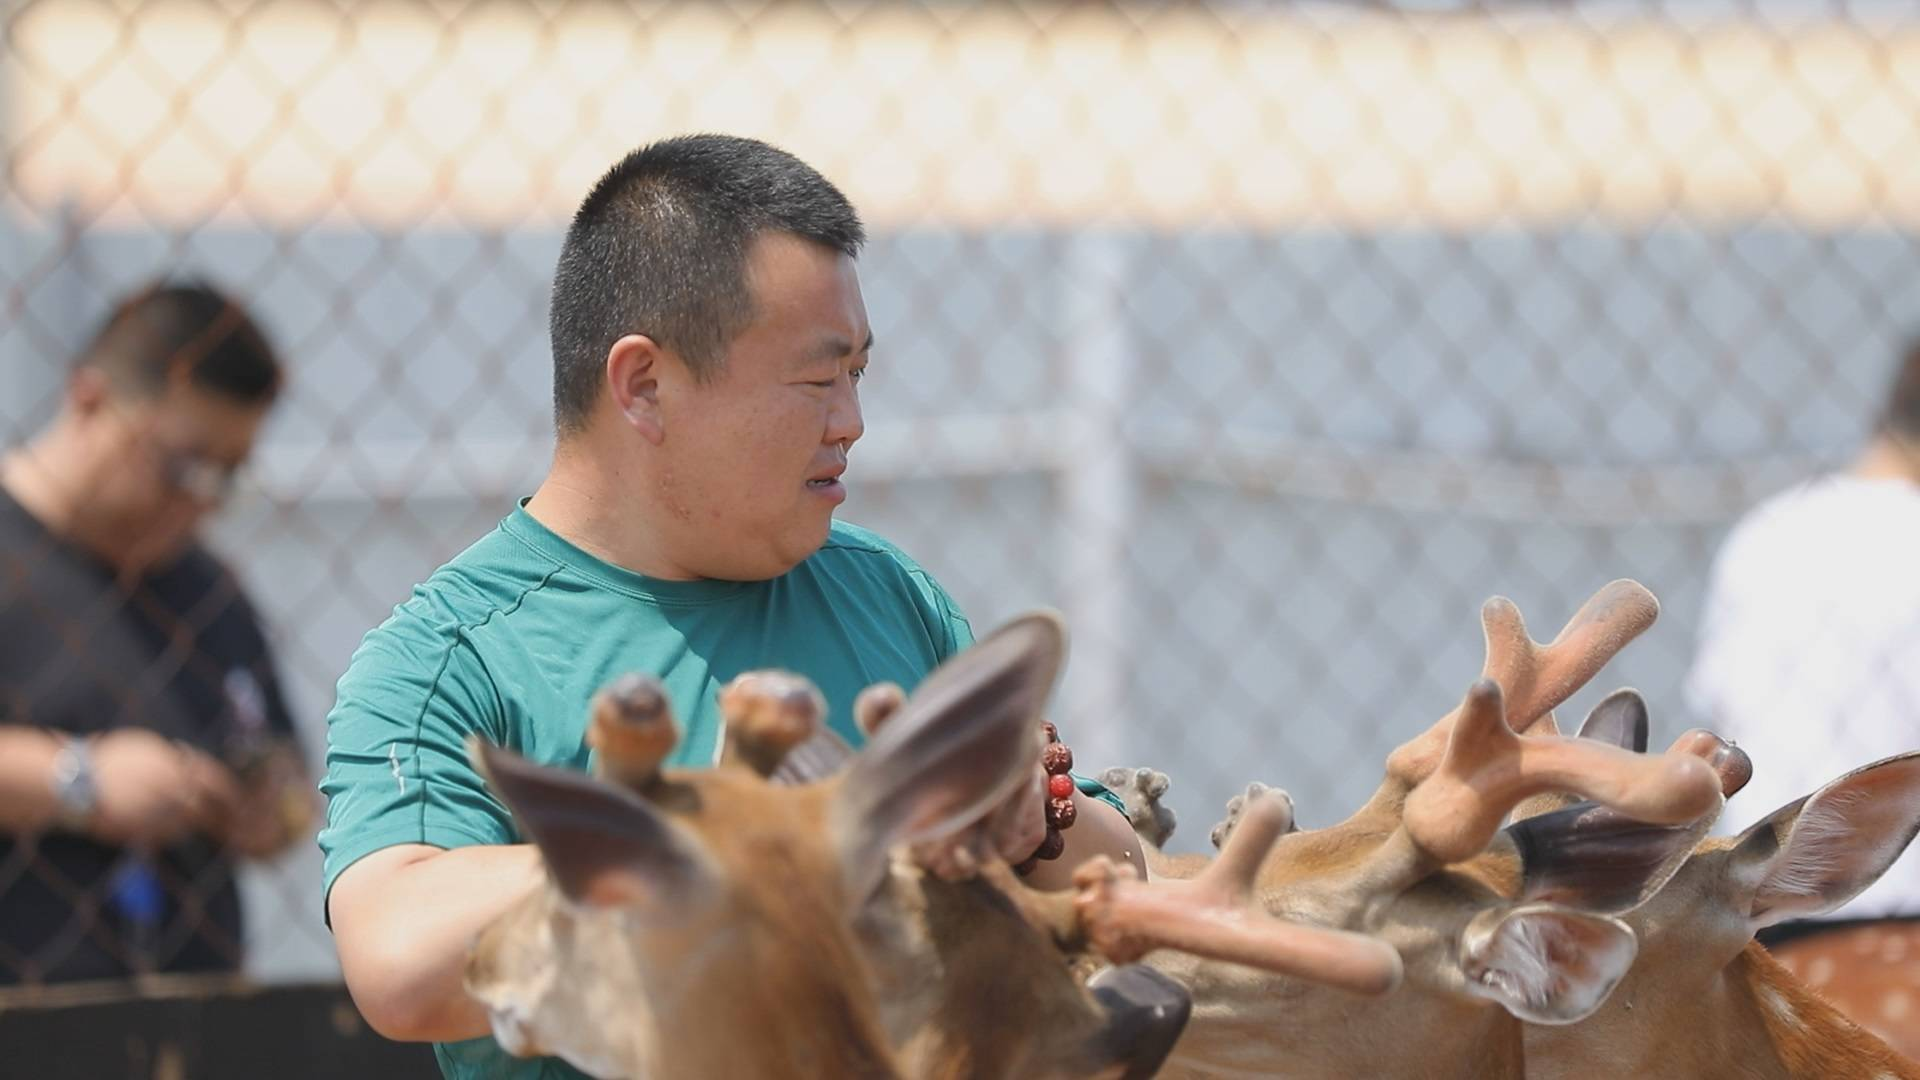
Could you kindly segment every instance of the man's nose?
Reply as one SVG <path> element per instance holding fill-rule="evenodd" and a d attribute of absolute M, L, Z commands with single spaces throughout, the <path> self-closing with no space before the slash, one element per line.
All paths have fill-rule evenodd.
<path fill-rule="evenodd" d="M 826 441 L 850 446 L 864 435 L 864 422 L 856 385 L 848 378 L 836 389 L 834 401 L 829 416 Z"/>

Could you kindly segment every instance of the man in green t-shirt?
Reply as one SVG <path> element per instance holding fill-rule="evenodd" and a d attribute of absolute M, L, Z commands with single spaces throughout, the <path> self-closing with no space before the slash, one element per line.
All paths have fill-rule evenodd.
<path fill-rule="evenodd" d="M 621 672 L 648 671 L 664 680 L 686 731 L 671 765 L 711 765 L 720 739 L 715 690 L 743 670 L 778 666 L 806 674 L 823 689 L 833 730 L 859 744 L 850 706 L 864 686 L 887 680 L 908 688 L 972 640 L 969 625 L 940 585 L 900 551 L 868 531 L 833 521 L 850 447 L 864 432 L 857 390 L 873 343 L 855 269 L 864 228 L 835 186 L 793 156 L 753 140 L 695 135 L 656 143 L 627 156 L 598 182 L 574 216 L 556 270 L 550 306 L 557 450 L 545 481 L 492 531 L 433 574 L 356 651 L 329 719 L 323 852 L 327 910 L 347 983 L 370 1024 L 391 1038 L 432 1042 L 448 1077 L 577 1077 L 557 1060 L 514 1062 L 491 1040 L 485 1013 L 460 986 L 466 950 L 476 932 L 543 881 L 538 857 L 465 757 L 470 732 L 541 762 L 587 768 L 583 737 L 589 696 Z M 1099 785 L 1084 784 L 1065 856 L 1034 871 L 1035 885 L 1062 886 L 1080 861 L 1099 853 L 1141 864 L 1131 828 Z M 1044 778 L 1037 768 L 1033 784 L 995 815 L 994 845 L 1011 861 L 1024 860 L 1044 838 Z"/>

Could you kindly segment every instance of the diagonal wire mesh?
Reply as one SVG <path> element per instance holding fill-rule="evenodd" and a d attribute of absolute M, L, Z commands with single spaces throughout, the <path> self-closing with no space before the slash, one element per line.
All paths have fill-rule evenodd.
<path fill-rule="evenodd" d="M 1289 787 L 1308 825 L 1333 821 L 1370 791 L 1386 751 L 1455 700 L 1479 668 L 1478 603 L 1512 595 L 1545 635 L 1606 579 L 1631 575 L 1662 596 L 1663 620 L 1569 711 L 1624 683 L 1648 694 L 1659 737 L 1710 718 L 1683 692 L 1716 553 L 1732 522 L 1770 493 L 1848 462 L 1866 439 L 1902 338 L 1920 323 L 1920 70 L 1920 18 L 1900 3 L 1754 0 L 1533 3 L 477 3 L 368 0 L 251 5 L 205 0 L 11 0 L 0 36 L 0 439 L 23 446 L 59 408 L 69 362 L 111 300 L 158 273 L 199 271 L 243 295 L 290 362 L 292 381 L 213 537 L 263 616 L 310 769 L 335 681 L 363 632 L 537 483 L 550 446 L 544 295 L 568 213 L 602 168 L 642 141 L 695 129 L 757 135 L 796 151 L 846 188 L 875 233 L 861 270 L 879 341 L 846 516 L 893 538 L 944 581 L 981 627 L 1038 603 L 1065 609 L 1075 640 L 1059 716 L 1088 764 L 1151 764 L 1172 774 L 1182 849 L 1196 850 L 1227 797 L 1256 778 Z M 318 858 L 308 847 L 241 871 L 246 936 L 223 953 L 260 978 L 296 978 L 335 970 L 318 909 Z M 1831 742 L 1848 768 L 1882 752 L 1838 719 L 1819 731 L 1751 735 L 1762 766 Z M 73 915 L 49 934 L 100 934 L 101 896 L 69 887 Z M 0 890 L 39 871 L 26 840 L 0 861 Z M 190 913 L 220 888 L 161 876 Z M 34 978 L 32 958 L 0 950 L 0 966 Z M 56 723 L 10 709 L 5 724 Z"/>

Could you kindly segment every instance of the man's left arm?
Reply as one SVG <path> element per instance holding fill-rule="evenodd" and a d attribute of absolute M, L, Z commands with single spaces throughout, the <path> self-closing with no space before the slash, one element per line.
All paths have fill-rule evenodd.
<path fill-rule="evenodd" d="M 1065 847 L 1060 859 L 1041 862 L 1025 880 L 1030 885 L 1041 890 L 1055 890 L 1071 887 L 1074 869 L 1097 855 L 1105 855 L 1117 863 L 1130 866 L 1140 878 L 1146 879 L 1148 874 L 1141 842 L 1126 815 L 1101 798 L 1089 795 L 1083 790 L 1076 790 L 1072 797 L 1076 806 L 1075 823 L 1061 834 Z"/>

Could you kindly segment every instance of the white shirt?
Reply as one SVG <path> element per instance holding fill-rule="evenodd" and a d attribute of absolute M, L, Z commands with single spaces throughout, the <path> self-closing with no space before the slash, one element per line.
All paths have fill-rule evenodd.
<path fill-rule="evenodd" d="M 1753 779 L 1728 805 L 1720 832 L 1736 832 L 1845 773 L 1890 755 L 1920 749 L 1920 486 L 1904 480 L 1835 475 L 1809 482 L 1766 499 L 1733 528 L 1715 561 L 1703 611 L 1698 652 L 1684 692 L 1699 723 L 1739 743 L 1753 759 Z M 1827 917 L 1870 917 L 1889 914 L 1920 915 L 1920 853 L 1909 848 L 1879 882 Z"/>

